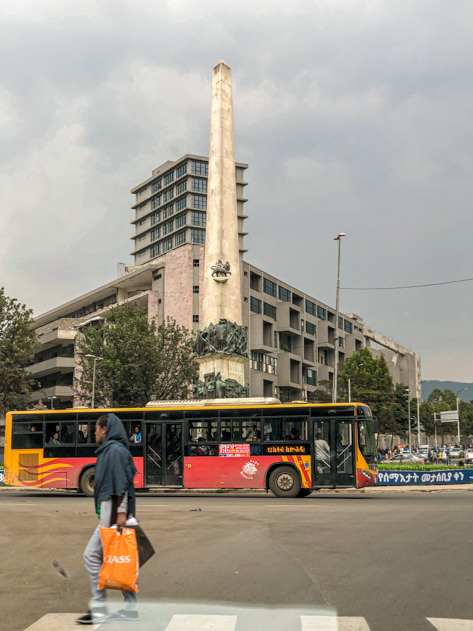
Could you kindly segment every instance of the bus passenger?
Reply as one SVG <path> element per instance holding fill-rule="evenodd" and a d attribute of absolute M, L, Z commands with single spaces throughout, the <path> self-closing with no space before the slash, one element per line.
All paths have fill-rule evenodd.
<path fill-rule="evenodd" d="M 51 436 L 49 441 L 48 444 L 49 446 L 54 445 L 60 445 L 59 436 L 59 435 L 58 431 L 55 431 Z"/>
<path fill-rule="evenodd" d="M 319 474 L 326 470 L 330 469 L 330 448 L 327 442 L 323 439 L 322 434 L 319 430 L 316 434 L 316 438 L 314 442 L 315 450 L 315 454 L 317 462 L 317 467 Z"/>

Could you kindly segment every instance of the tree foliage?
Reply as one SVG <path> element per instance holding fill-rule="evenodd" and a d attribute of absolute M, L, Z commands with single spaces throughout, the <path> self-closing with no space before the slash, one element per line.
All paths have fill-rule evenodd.
<path fill-rule="evenodd" d="M 339 381 L 339 390 L 342 397 L 348 400 L 348 380 L 350 376 L 351 388 L 351 400 L 365 403 L 369 405 L 374 415 L 378 418 L 380 433 L 393 433 L 396 427 L 394 413 L 395 399 L 393 383 L 384 356 L 374 357 L 368 348 L 364 347 L 351 355 L 344 364 Z"/>
<path fill-rule="evenodd" d="M 39 345 L 36 334 L 30 327 L 33 321 L 32 316 L 32 311 L 15 299 L 5 295 L 4 287 L 0 287 L 0 415 L 11 409 L 20 409 L 26 407 L 31 390 L 35 383 L 34 378 L 26 371 L 26 367 L 33 363 L 35 351 Z"/>
<path fill-rule="evenodd" d="M 146 313 L 133 303 L 127 303 L 111 310 L 109 317 L 98 325 L 89 325 L 84 331 L 77 343 L 77 349 L 80 354 L 80 374 L 75 384 L 75 392 L 84 403 L 90 403 L 92 396 L 94 362 L 95 364 L 95 386 L 94 397 L 96 406 L 142 406 L 152 399 L 180 399 L 187 398 L 190 385 L 196 380 L 198 369 L 193 350 L 194 341 L 192 333 L 171 319 L 157 327 L 155 319 L 149 321 Z M 95 360 L 85 355 L 93 355 L 100 358 Z"/>

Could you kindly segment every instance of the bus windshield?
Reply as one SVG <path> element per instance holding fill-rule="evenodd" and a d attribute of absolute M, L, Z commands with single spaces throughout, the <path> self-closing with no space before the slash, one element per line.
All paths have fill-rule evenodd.
<path fill-rule="evenodd" d="M 375 437 L 373 427 L 373 423 L 371 419 L 359 419 L 359 444 L 361 452 L 364 456 L 372 456 L 377 454 L 377 450 Z"/>

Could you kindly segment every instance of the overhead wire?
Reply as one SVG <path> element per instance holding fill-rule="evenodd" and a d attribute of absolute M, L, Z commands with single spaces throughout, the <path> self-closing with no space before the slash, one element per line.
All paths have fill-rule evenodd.
<path fill-rule="evenodd" d="M 379 287 L 343 287 L 339 289 L 345 290 L 362 291 L 371 291 L 392 290 L 396 290 L 418 288 L 435 286 L 446 285 L 465 282 L 473 281 L 473 278 L 465 278 L 467 279 L 462 279 L 442 282 L 434 283 L 421 284 L 405 286 Z"/>

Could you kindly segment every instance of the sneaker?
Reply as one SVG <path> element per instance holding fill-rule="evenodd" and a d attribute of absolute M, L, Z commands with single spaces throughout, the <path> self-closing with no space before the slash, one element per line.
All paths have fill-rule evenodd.
<path fill-rule="evenodd" d="M 100 608 L 92 611 L 90 610 L 80 617 L 81 618 L 76 619 L 76 623 L 85 625 L 100 624 L 105 622 L 109 617 L 108 613 L 106 608 Z"/>
<path fill-rule="evenodd" d="M 137 610 L 130 610 L 122 609 L 117 612 L 109 616 L 110 621 L 111 620 L 132 621 L 136 621 L 140 620 L 139 613 Z"/>

